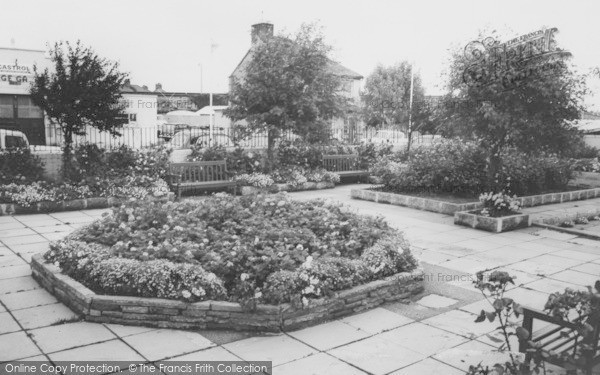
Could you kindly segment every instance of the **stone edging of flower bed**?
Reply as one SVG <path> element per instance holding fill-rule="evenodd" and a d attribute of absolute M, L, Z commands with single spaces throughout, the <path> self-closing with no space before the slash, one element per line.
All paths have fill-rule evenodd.
<path fill-rule="evenodd" d="M 376 202 L 402 206 L 451 215 L 459 211 L 469 211 L 478 209 L 483 207 L 480 202 L 474 202 L 458 204 L 443 201 L 393 193 L 383 192 L 367 189 L 353 189 L 351 192 L 351 198 L 366 200 Z M 522 207 L 530 207 L 542 205 L 560 203 L 579 200 L 592 199 L 600 196 L 600 188 L 589 189 L 572 191 L 528 196 L 518 198 Z"/>
<path fill-rule="evenodd" d="M 468 212 L 456 212 L 454 215 L 454 224 L 466 226 L 476 229 L 480 229 L 492 232 L 498 233 L 512 230 L 514 229 L 527 227 L 531 225 L 531 220 L 529 215 L 525 214 L 518 214 L 506 216 L 496 217 L 483 216 L 478 214 L 479 210 L 476 210 Z"/>
<path fill-rule="evenodd" d="M 600 240 L 600 235 L 582 230 L 572 228 L 560 227 L 559 226 L 540 223 L 533 223 L 532 226 L 546 229 L 564 233 L 570 234 L 595 240 Z"/>
<path fill-rule="evenodd" d="M 12 203 L 4 203 L 0 204 L 0 216 L 19 214 L 48 213 L 54 212 L 89 209 L 98 209 L 111 207 L 119 205 L 127 201 L 127 198 L 107 197 L 94 197 L 88 198 L 56 202 L 42 202 L 36 203 L 29 207 L 19 205 Z M 173 201 L 175 197 L 174 193 L 169 192 L 167 196 L 162 198 L 153 198 L 160 200 L 166 200 Z"/>
<path fill-rule="evenodd" d="M 286 191 L 298 191 L 313 190 L 330 189 L 335 187 L 335 184 L 332 182 L 307 182 L 298 186 L 294 186 L 290 184 L 276 184 L 268 188 L 259 188 L 251 186 L 240 186 L 240 195 L 251 195 L 261 193 L 266 191 L 270 193 L 274 193 Z"/>
<path fill-rule="evenodd" d="M 244 311 L 239 304 L 225 301 L 207 301 L 192 303 L 166 299 L 120 296 L 98 295 L 77 281 L 61 273 L 59 268 L 53 264 L 45 263 L 42 254 L 37 254 L 32 257 L 31 265 L 33 277 L 47 290 L 62 302 L 89 321 L 96 322 L 151 326 L 164 328 L 199 329 L 220 329 L 262 331 L 276 332 L 301 328 L 373 308 L 387 302 L 410 301 L 412 296 L 422 292 L 424 275 L 422 269 L 401 273 L 336 293 L 333 297 L 311 300 L 309 306 L 304 308 L 296 308 L 289 304 L 275 305 L 259 305 L 255 311 Z"/>

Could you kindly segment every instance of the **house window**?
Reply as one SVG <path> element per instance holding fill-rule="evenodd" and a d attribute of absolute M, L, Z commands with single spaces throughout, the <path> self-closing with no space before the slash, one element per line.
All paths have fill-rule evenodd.
<path fill-rule="evenodd" d="M 129 121 L 130 123 L 134 123 L 137 122 L 137 114 L 134 113 L 130 113 L 129 116 Z"/>
<path fill-rule="evenodd" d="M 38 119 L 43 118 L 43 112 L 40 108 L 33 104 L 33 102 L 30 97 L 24 96 L 18 96 L 17 98 L 18 118 L 26 118 L 31 119 L 35 118 Z"/>

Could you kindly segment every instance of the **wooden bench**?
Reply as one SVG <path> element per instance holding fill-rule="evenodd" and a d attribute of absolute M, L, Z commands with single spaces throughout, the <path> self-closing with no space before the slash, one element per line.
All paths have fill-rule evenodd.
<path fill-rule="evenodd" d="M 225 159 L 218 161 L 188 162 L 173 163 L 170 165 L 169 184 L 177 193 L 177 197 L 180 198 L 182 192 L 191 190 L 200 189 L 228 188 L 233 186 L 235 195 L 236 182 L 230 179 L 229 173 L 227 171 Z"/>
<path fill-rule="evenodd" d="M 582 370 L 587 374 L 592 374 L 592 369 L 600 363 L 600 353 L 598 349 L 598 343 L 600 327 L 600 317 L 596 315 L 594 319 L 588 319 L 588 323 L 592 326 L 593 330 L 584 342 L 582 336 L 576 334 L 577 330 L 580 326 L 576 324 L 581 319 L 574 319 L 572 322 L 559 319 L 538 310 L 523 307 L 523 327 L 529 332 L 533 332 L 528 340 L 520 340 L 519 351 L 526 354 L 526 363 L 528 364 L 532 358 L 532 353 L 527 351 L 531 346 L 529 341 L 533 341 L 537 345 L 546 353 L 554 353 L 558 355 L 548 356 L 545 361 L 564 368 L 565 366 L 576 367 Z M 560 354 L 572 354 L 575 347 L 581 348 L 580 344 L 588 344 L 591 348 L 588 355 L 582 358 L 585 360 L 580 363 L 575 363 L 567 362 L 565 358 Z M 544 322 L 549 325 L 534 332 L 534 320 Z"/>
<path fill-rule="evenodd" d="M 348 154 L 344 155 L 323 155 L 323 165 L 324 169 L 328 171 L 337 173 L 340 177 L 368 177 L 368 171 L 360 168 L 359 157 L 357 154 Z"/>

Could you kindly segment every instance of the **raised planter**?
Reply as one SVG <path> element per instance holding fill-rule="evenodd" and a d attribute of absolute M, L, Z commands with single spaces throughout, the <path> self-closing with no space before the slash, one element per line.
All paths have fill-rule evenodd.
<path fill-rule="evenodd" d="M 359 199 L 382 203 L 408 207 L 423 210 L 441 213 L 450 215 L 456 212 L 461 211 L 473 210 L 484 206 L 479 202 L 474 202 L 458 204 L 431 199 L 393 193 L 383 192 L 367 189 L 351 189 L 351 197 L 355 199 Z"/>
<path fill-rule="evenodd" d="M 40 202 L 28 207 L 12 203 L 4 203 L 0 204 L 0 216 L 19 214 L 23 214 L 46 213 L 77 210 L 106 208 L 120 205 L 127 201 L 129 198 L 106 197 L 93 197 L 91 198 L 79 199 L 57 202 Z M 162 201 L 173 201 L 175 197 L 174 193 L 170 192 L 165 197 L 153 198 L 154 199 Z"/>
<path fill-rule="evenodd" d="M 479 229 L 497 233 L 513 230 L 519 228 L 527 227 L 531 225 L 530 215 L 524 214 L 517 214 L 508 216 L 496 217 L 492 217 L 479 215 L 479 210 L 473 210 L 475 211 L 459 212 L 454 213 L 454 224 L 467 226 L 475 229 Z"/>
<path fill-rule="evenodd" d="M 354 189 L 350 191 L 352 198 L 413 208 L 445 214 L 454 214 L 455 212 L 475 210 L 484 207 L 480 202 L 454 203 L 437 200 L 394 193 L 384 192 L 368 189 Z M 532 207 L 542 205 L 568 202 L 571 201 L 592 199 L 600 196 L 600 188 L 593 188 L 591 189 L 577 190 L 573 191 L 526 196 L 518 198 L 522 207 Z"/>
<path fill-rule="evenodd" d="M 32 257 L 31 265 L 33 277 L 46 289 L 88 321 L 110 323 L 138 325 L 166 328 L 246 330 L 275 332 L 301 328 L 369 309 L 387 302 L 410 301 L 411 297 L 423 291 L 423 269 L 418 269 L 411 272 L 401 273 L 336 293 L 333 297 L 314 300 L 310 300 L 308 307 L 296 307 L 289 304 L 275 305 L 258 305 L 255 311 L 244 311 L 239 304 L 221 301 L 207 301 L 192 303 L 164 299 L 120 296 L 98 295 L 77 281 L 61 273 L 58 267 L 53 264 L 45 263 L 42 254 L 37 254 Z"/>
<path fill-rule="evenodd" d="M 261 193 L 274 193 L 286 191 L 298 191 L 313 190 L 330 189 L 335 187 L 335 184 L 332 182 L 307 182 L 303 184 L 298 186 L 294 186 L 290 184 L 275 184 L 267 188 L 260 188 L 249 186 L 242 186 L 240 189 L 240 195 L 251 195 Z"/>

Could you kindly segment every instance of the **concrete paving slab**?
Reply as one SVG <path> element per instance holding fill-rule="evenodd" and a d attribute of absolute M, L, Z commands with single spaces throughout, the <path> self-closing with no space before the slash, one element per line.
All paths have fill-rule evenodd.
<path fill-rule="evenodd" d="M 426 358 L 421 354 L 395 342 L 384 339 L 382 336 L 390 333 L 388 332 L 381 335 L 376 336 L 360 341 L 329 351 L 329 354 L 346 362 L 368 373 L 378 375 L 383 375 L 407 366 Z"/>
<path fill-rule="evenodd" d="M 235 355 L 247 361 L 273 361 L 273 367 L 302 358 L 316 353 L 316 350 L 301 342 L 285 334 L 281 334 L 275 336 L 255 337 L 238 341 L 223 345 L 224 348 Z"/>
<path fill-rule="evenodd" d="M 341 321 L 351 326 L 371 334 L 375 334 L 393 329 L 414 322 L 412 319 L 388 310 L 384 308 L 379 307 L 366 312 L 350 316 L 342 319 Z"/>
<path fill-rule="evenodd" d="M 24 331 L 17 332 L 0 335 L 0 362 L 15 360 L 35 356 L 43 354 L 42 353 Z"/>
<path fill-rule="evenodd" d="M 427 374 L 452 375 L 463 375 L 464 371 L 458 369 L 432 358 L 427 358 L 423 360 L 412 365 L 406 367 L 397 371 L 391 373 L 390 375 L 423 375 Z"/>
<path fill-rule="evenodd" d="M 0 301 L 11 311 L 45 305 L 53 304 L 58 302 L 55 297 L 44 289 L 36 289 L 32 290 L 15 293 L 0 295 Z"/>
<path fill-rule="evenodd" d="M 24 329 L 31 329 L 48 326 L 65 322 L 74 321 L 80 317 L 63 304 L 58 303 L 56 304 L 48 305 L 12 311 L 14 316 Z"/>
<path fill-rule="evenodd" d="M 20 277 L 27 276 L 31 275 L 31 267 L 27 264 L 22 264 L 18 265 L 13 265 L 5 267 L 2 267 L 0 274 L 0 280 L 10 279 Z"/>
<path fill-rule="evenodd" d="M 0 312 L 0 335 L 13 332 L 19 331 L 22 329 L 21 328 L 14 318 L 13 318 L 9 312 Z M 3 336 L 0 336 L 1 341 Z"/>
<path fill-rule="evenodd" d="M 598 263 L 587 263 L 580 265 L 572 267 L 571 269 L 579 272 L 582 272 L 596 276 L 600 276 L 600 262 Z"/>
<path fill-rule="evenodd" d="M 333 374 L 356 375 L 366 375 L 366 373 L 328 354 L 324 353 L 319 353 L 282 365 L 278 366 L 273 369 L 273 375 L 329 375 Z"/>
<path fill-rule="evenodd" d="M 165 329 L 161 329 L 124 337 L 123 340 L 130 346 L 150 361 L 160 360 L 193 352 L 215 346 L 212 342 L 197 333 L 184 331 Z"/>
<path fill-rule="evenodd" d="M 419 322 L 415 322 L 384 333 L 375 337 L 380 337 L 386 340 L 406 347 L 413 351 L 420 353 L 423 357 L 427 357 L 441 351 L 458 345 L 468 341 L 468 339 L 462 336 L 425 324 Z"/>
<path fill-rule="evenodd" d="M 572 270 L 567 270 L 548 276 L 553 279 L 585 287 L 589 286 L 593 287 L 596 281 L 600 280 L 600 273 L 595 275 L 581 272 L 571 269 Z"/>
<path fill-rule="evenodd" d="M 483 365 L 492 367 L 495 363 L 501 363 L 505 362 L 509 359 L 506 353 L 502 353 L 495 351 L 494 347 L 477 341 L 471 341 L 466 343 L 434 355 L 433 358 L 437 360 L 464 371 L 467 371 L 470 365 L 476 365 L 480 363 Z"/>
<path fill-rule="evenodd" d="M 115 339 L 111 341 L 79 347 L 49 354 L 50 359 L 53 361 L 71 361 L 75 358 L 79 361 L 98 361 L 102 362 L 117 361 L 133 361 L 139 363 L 143 363 L 147 360 L 144 358 L 120 340 Z"/>
<path fill-rule="evenodd" d="M 115 339 L 117 337 L 105 327 L 99 324 L 84 322 L 63 324 L 35 329 L 30 331 L 31 337 L 45 353 L 52 353 L 76 347 L 88 345 Z"/>
<path fill-rule="evenodd" d="M 287 333 L 288 335 L 304 343 L 321 351 L 324 351 L 360 340 L 370 336 L 369 333 L 339 321 L 335 321 L 326 323 Z"/>
<path fill-rule="evenodd" d="M 422 323 L 441 329 L 472 339 L 474 339 L 484 334 L 491 332 L 497 327 L 497 323 L 486 321 L 479 323 L 475 323 L 476 315 L 464 311 L 456 310 L 452 310 L 445 313 L 423 320 Z"/>
<path fill-rule="evenodd" d="M 30 276 L 26 276 L 24 277 L 20 277 L 0 280 L 0 294 L 16 293 L 17 292 L 35 289 L 39 289 L 42 287 Z"/>
<path fill-rule="evenodd" d="M 446 308 L 459 302 L 455 299 L 449 298 L 435 294 L 431 294 L 419 299 L 416 303 L 422 306 L 435 309 L 442 308 Z"/>

